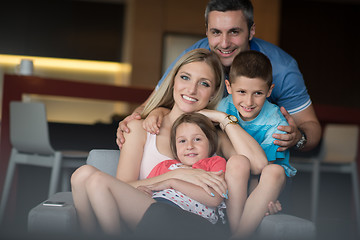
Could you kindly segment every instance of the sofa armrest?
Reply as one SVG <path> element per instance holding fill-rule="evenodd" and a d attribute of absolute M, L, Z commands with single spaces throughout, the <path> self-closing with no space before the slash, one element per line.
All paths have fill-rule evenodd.
<path fill-rule="evenodd" d="M 65 206 L 44 206 L 43 202 L 38 205 L 30 210 L 28 217 L 28 231 L 31 233 L 42 233 L 40 234 L 52 233 L 71 234 L 77 232 L 78 228 L 78 224 L 76 210 L 73 201 L 71 192 L 60 192 L 51 196 L 48 200 L 52 201 L 56 201 L 65 202 Z"/>
<path fill-rule="evenodd" d="M 308 220 L 287 214 L 279 214 L 270 215 L 264 217 L 257 230 L 256 235 L 259 239 L 280 240 L 286 240 L 290 239 L 295 240 L 316 240 L 316 227 L 314 223 Z"/>

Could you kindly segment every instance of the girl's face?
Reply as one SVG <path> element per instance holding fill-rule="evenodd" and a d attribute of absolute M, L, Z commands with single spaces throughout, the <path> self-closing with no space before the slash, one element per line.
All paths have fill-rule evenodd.
<path fill-rule="evenodd" d="M 209 141 L 205 134 L 197 124 L 191 123 L 182 123 L 177 127 L 176 132 L 176 144 L 177 154 L 179 159 L 182 163 L 186 165 L 191 166 L 200 160 L 209 157 Z"/>
<path fill-rule="evenodd" d="M 183 112 L 193 112 L 204 109 L 208 104 L 215 91 L 215 76 L 213 71 L 207 63 L 203 62 L 193 62 L 182 66 L 179 70 L 174 79 L 173 94 L 175 103 L 174 107 L 176 107 Z"/>

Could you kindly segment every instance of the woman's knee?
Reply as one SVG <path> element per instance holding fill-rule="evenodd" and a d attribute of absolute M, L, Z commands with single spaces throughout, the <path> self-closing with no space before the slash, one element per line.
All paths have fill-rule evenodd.
<path fill-rule="evenodd" d="M 71 177 L 71 183 L 72 187 L 81 185 L 85 186 L 86 182 L 89 180 L 90 176 L 99 170 L 94 167 L 90 165 L 84 165 L 75 170 Z"/>
<path fill-rule="evenodd" d="M 99 190 L 104 187 L 107 187 L 107 175 L 104 173 L 100 171 L 96 171 L 88 178 L 85 184 L 85 187 L 88 192 L 94 190 L 96 191 Z"/>

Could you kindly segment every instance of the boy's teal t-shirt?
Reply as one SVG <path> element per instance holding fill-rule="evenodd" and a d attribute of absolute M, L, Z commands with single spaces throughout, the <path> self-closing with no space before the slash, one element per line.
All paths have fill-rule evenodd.
<path fill-rule="evenodd" d="M 275 164 L 281 165 L 284 169 L 287 176 L 290 177 L 295 176 L 297 170 L 289 164 L 289 159 L 290 155 L 289 150 L 278 152 L 277 150 L 279 146 L 273 143 L 275 139 L 271 136 L 275 133 L 281 133 L 279 134 L 285 133 L 276 128 L 280 125 L 288 125 L 288 124 L 285 118 L 282 114 L 279 107 L 277 105 L 273 104 L 266 100 L 258 116 L 254 119 L 250 121 L 243 121 L 233 103 L 232 96 L 233 95 L 229 95 L 222 99 L 217 108 L 217 110 L 225 112 L 228 114 L 236 116 L 238 118 L 240 126 L 256 140 L 260 145 L 263 149 L 267 157 L 268 161 L 274 161 Z"/>

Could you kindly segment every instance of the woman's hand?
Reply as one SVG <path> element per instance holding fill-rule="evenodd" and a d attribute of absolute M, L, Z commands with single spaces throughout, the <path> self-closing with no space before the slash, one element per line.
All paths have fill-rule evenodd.
<path fill-rule="evenodd" d="M 170 110 L 166 108 L 159 107 L 150 112 L 149 114 L 143 122 L 143 128 L 148 132 L 152 134 L 158 134 L 163 120 L 164 116 L 169 113 Z"/>
<path fill-rule="evenodd" d="M 163 181 L 161 181 L 150 185 L 144 186 L 147 188 L 151 191 L 153 192 L 155 191 L 159 191 L 171 188 L 173 188 L 172 181 L 172 179 L 168 179 Z"/>
<path fill-rule="evenodd" d="M 142 192 L 149 196 L 150 197 L 152 197 L 153 193 L 153 191 L 149 188 L 146 186 L 138 186 L 137 189 Z"/>
<path fill-rule="evenodd" d="M 176 178 L 196 185 L 204 189 L 204 191 L 208 193 L 209 195 L 213 196 L 213 194 L 211 188 L 216 191 L 219 195 L 225 197 L 226 199 L 227 193 L 227 185 L 225 181 L 224 173 L 223 171 L 215 172 L 210 172 L 200 169 L 194 169 L 181 168 L 171 171 L 174 175 L 174 178 Z"/>

